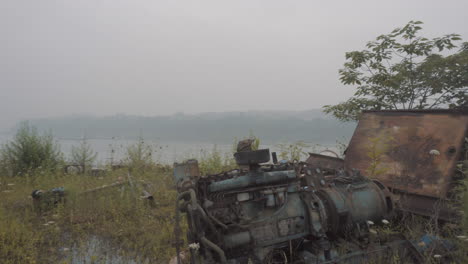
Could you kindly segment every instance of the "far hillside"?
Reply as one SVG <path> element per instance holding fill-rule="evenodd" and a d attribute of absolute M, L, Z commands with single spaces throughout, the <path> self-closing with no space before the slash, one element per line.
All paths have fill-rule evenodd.
<path fill-rule="evenodd" d="M 262 139 L 264 143 L 273 142 L 288 142 L 301 140 L 306 142 L 333 143 L 344 138 L 349 139 L 355 127 L 356 123 L 343 123 L 327 116 L 319 109 L 303 111 L 263 111 L 204 113 L 192 115 L 181 113 L 168 116 L 157 116 L 147 117 L 143 116 L 117 115 L 104 117 L 86 116 L 65 116 L 67 117 L 29 120 L 31 124 L 42 130 L 50 130 L 56 137 L 64 139 L 77 139 L 83 137 L 98 139 L 105 138 L 124 138 L 131 139 L 141 136 L 147 139 L 155 139 L 165 141 L 196 142 L 231 142 L 235 138 L 243 137 L 253 134 Z"/>

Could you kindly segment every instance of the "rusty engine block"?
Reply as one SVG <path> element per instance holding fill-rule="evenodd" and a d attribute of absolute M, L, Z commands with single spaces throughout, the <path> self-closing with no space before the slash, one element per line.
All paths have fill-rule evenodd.
<path fill-rule="evenodd" d="M 370 226 L 384 222 L 394 208 L 390 192 L 379 181 L 372 181 L 364 177 L 356 170 L 349 174 L 342 171 L 335 176 L 325 176 L 320 169 L 304 163 L 291 163 L 263 165 L 258 163 L 268 161 L 269 151 L 265 150 L 239 152 L 235 155 L 240 166 L 248 165 L 248 169 L 232 171 L 206 177 L 199 177 L 196 161 L 176 165 L 175 170 L 179 190 L 178 209 L 186 212 L 189 229 L 187 237 L 192 249 L 192 263 L 325 263 L 342 259 L 358 259 L 366 255 L 339 255 L 334 245 L 337 241 L 356 240 L 365 245 L 370 242 Z M 382 252 L 387 249 L 385 245 L 373 245 L 374 250 Z"/>
<path fill-rule="evenodd" d="M 268 263 L 364 263 L 374 256 L 381 258 L 397 253 L 403 257 L 416 263 L 423 263 L 423 249 L 418 247 L 416 242 L 399 237 L 375 238 L 374 225 L 385 225 L 396 211 L 408 211 L 422 215 L 429 215 L 437 201 L 445 200 L 450 192 L 449 183 L 455 164 L 460 158 L 468 121 L 467 115 L 442 112 L 391 112 L 386 114 L 381 112 L 366 112 L 354 134 L 344 160 L 312 154 L 306 162 L 292 162 L 278 163 L 273 152 L 273 163 L 266 164 L 270 159 L 269 149 L 256 150 L 240 149 L 234 155 L 240 169 L 207 176 L 200 175 L 197 160 L 190 160 L 181 164 L 174 164 L 174 175 L 179 194 L 176 209 L 176 236 L 180 235 L 180 212 L 186 212 L 188 227 L 187 237 L 192 264 L 227 263 L 231 264 Z M 422 159 L 432 169 L 421 173 L 397 164 L 413 161 L 417 162 Z M 366 146 L 380 148 L 380 163 L 368 169 L 373 159 L 366 156 L 369 151 Z M 441 220 L 450 220 L 454 215 L 447 209 L 443 209 Z M 438 134 L 437 129 L 450 124 L 450 133 Z M 409 177 L 414 184 L 402 185 L 401 178 Z M 425 189 L 424 184 L 440 184 L 440 191 L 432 185 Z M 180 240 L 176 240 L 176 245 L 178 257 L 180 252 Z M 424 153 L 413 153 L 411 142 L 415 144 L 414 148 Z M 384 143 L 377 141 L 377 135 L 384 139 Z M 427 208 L 422 208 L 420 199 L 424 201 Z M 436 123 L 432 123 L 430 118 L 435 116 Z"/>

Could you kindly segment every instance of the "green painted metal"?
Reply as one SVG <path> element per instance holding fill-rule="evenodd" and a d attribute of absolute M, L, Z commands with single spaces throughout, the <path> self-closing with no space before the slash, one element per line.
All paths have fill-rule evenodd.
<path fill-rule="evenodd" d="M 209 186 L 209 191 L 214 192 L 225 191 L 253 186 L 257 186 L 276 183 L 281 182 L 286 182 L 292 180 L 296 178 L 296 173 L 293 171 L 276 171 L 272 172 L 250 172 L 246 175 L 235 178 L 229 179 L 223 181 L 215 182 Z"/>
<path fill-rule="evenodd" d="M 191 182 L 188 188 L 180 189 L 179 204 L 182 211 L 186 212 L 189 228 L 188 238 L 190 243 L 199 243 L 202 249 L 193 256 L 203 259 L 205 263 L 215 263 L 227 261 L 231 263 L 247 263 L 249 259 L 254 262 L 267 263 L 273 260 L 284 257 L 291 259 L 306 261 L 305 256 L 326 263 L 340 257 L 331 245 L 336 237 L 348 238 L 350 233 L 357 234 L 355 238 L 365 237 L 369 227 L 368 220 L 377 222 L 387 216 L 392 207 L 388 191 L 381 185 L 352 172 L 330 178 L 326 178 L 310 165 L 295 163 L 287 165 L 274 165 L 262 166 L 255 164 L 249 164 L 249 171 L 236 174 L 228 173 L 203 177 L 191 177 L 186 174 L 188 165 L 179 164 L 174 173 L 176 178 Z M 304 170 L 315 172 L 305 174 Z M 356 229 L 358 232 L 348 232 Z"/>

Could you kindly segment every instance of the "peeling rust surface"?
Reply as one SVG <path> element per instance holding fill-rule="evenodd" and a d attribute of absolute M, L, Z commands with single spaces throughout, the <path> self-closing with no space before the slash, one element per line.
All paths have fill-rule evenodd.
<path fill-rule="evenodd" d="M 360 170 L 364 175 L 378 180 L 389 187 L 403 192 L 436 198 L 446 198 L 457 162 L 463 149 L 463 144 L 468 125 L 468 112 L 454 112 L 445 110 L 435 111 L 374 111 L 364 112 L 354 133 L 346 153 L 345 164 L 345 169 L 349 170 L 354 168 Z"/>
<path fill-rule="evenodd" d="M 309 156 L 305 162 L 313 167 L 322 169 L 333 170 L 338 170 L 343 168 L 344 167 L 344 163 L 343 159 L 338 158 L 319 154 L 311 153 L 309 153 Z"/>
<path fill-rule="evenodd" d="M 194 160 L 189 160 L 184 163 L 174 163 L 174 177 L 176 180 L 176 182 L 181 182 L 179 181 L 187 180 L 193 177 L 199 177 L 200 173 L 198 165 L 198 161 Z"/>

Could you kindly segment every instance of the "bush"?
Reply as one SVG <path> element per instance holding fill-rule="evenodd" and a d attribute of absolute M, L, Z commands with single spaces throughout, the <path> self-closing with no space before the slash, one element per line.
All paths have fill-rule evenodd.
<path fill-rule="evenodd" d="M 152 155 L 154 151 L 151 145 L 147 144 L 141 136 L 137 142 L 127 147 L 126 153 L 125 162 L 129 167 L 130 169 L 134 170 L 143 171 L 148 168 L 154 165 Z"/>
<path fill-rule="evenodd" d="M 298 161 L 302 159 L 303 157 L 307 156 L 307 152 L 304 150 L 310 147 L 311 146 L 302 141 L 298 141 L 292 144 L 278 144 L 277 146 L 279 149 L 279 157 L 284 160 L 292 161 L 296 160 Z"/>
<path fill-rule="evenodd" d="M 35 127 L 30 126 L 27 122 L 23 122 L 20 126 L 13 140 L 4 145 L 0 151 L 0 158 L 3 170 L 6 170 L 7 175 L 12 176 L 18 176 L 39 169 L 54 171 L 57 169 L 62 162 L 62 154 L 58 145 L 55 141 L 51 133 L 47 133 L 40 135 Z"/>
<path fill-rule="evenodd" d="M 201 151 L 200 159 L 199 161 L 200 171 L 202 175 L 216 174 L 224 171 L 231 170 L 237 167 L 237 166 L 233 157 L 231 153 L 223 153 L 219 151 L 215 144 L 212 151 Z"/>
<path fill-rule="evenodd" d="M 85 172 L 91 168 L 97 157 L 97 152 L 94 152 L 87 140 L 86 138 L 83 138 L 79 145 L 77 146 L 72 146 L 71 153 L 71 162 L 82 167 L 83 172 Z"/>

